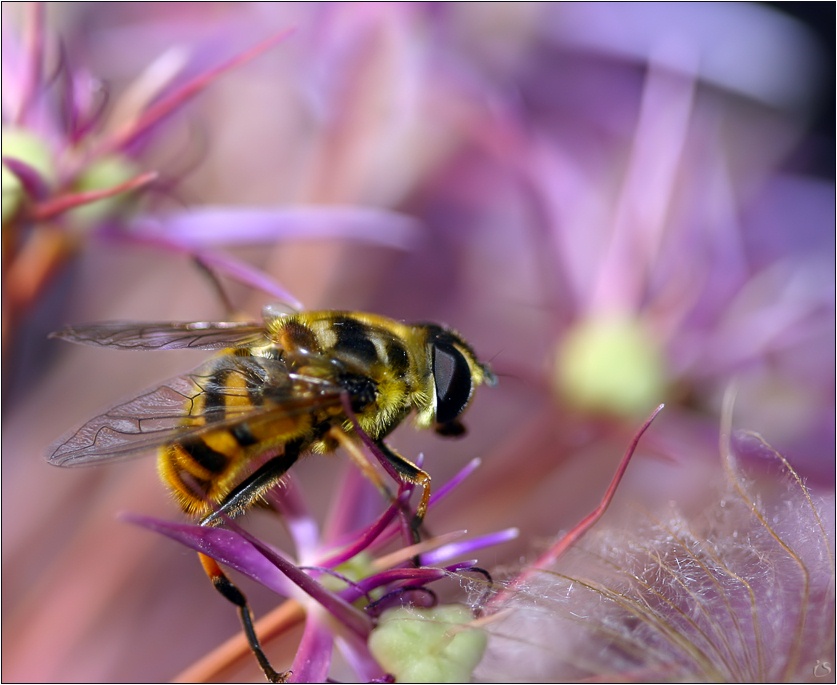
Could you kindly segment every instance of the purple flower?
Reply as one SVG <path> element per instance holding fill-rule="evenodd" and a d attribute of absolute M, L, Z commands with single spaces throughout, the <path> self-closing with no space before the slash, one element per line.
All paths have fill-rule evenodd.
<path fill-rule="evenodd" d="M 4 309 L 8 320 L 3 345 L 22 314 L 30 308 L 59 270 L 90 234 L 108 226 L 123 225 L 139 210 L 139 198 L 173 181 L 161 178 L 161 173 L 143 162 L 144 153 L 161 135 L 161 124 L 226 71 L 252 58 L 276 43 L 284 34 L 272 37 L 249 52 L 191 78 L 180 78 L 187 61 L 184 54 L 172 50 L 147 69 L 116 102 L 110 103 L 108 90 L 89 71 L 73 63 L 74 57 L 59 46 L 56 66 L 49 62 L 53 42 L 47 32 L 45 4 L 33 3 L 24 10 L 25 31 L 22 39 L 10 31 L 4 35 L 3 149 Z"/>
<path fill-rule="evenodd" d="M 4 249 L 4 306 L 8 322 L 3 345 L 25 311 L 33 307 L 63 266 L 93 237 L 117 244 L 146 245 L 188 255 L 203 266 L 300 308 L 302 304 L 260 269 L 216 248 L 220 246 L 261 244 L 302 237 L 317 239 L 337 236 L 401 248 L 409 245 L 415 223 L 382 209 L 347 206 L 308 206 L 252 208 L 212 207 L 174 211 L 164 209 L 163 201 L 175 195 L 181 180 L 148 159 L 168 140 L 167 128 L 173 116 L 225 74 L 263 54 L 292 32 L 286 28 L 243 52 L 197 71 L 184 48 L 170 48 L 138 75 L 112 103 L 108 89 L 86 69 L 74 63 L 75 56 L 47 34 L 44 5 L 33 3 L 25 12 L 25 35 L 22 39 L 10 31 L 4 52 L 4 74 L 9 82 L 3 93 L 3 228 L 8 249 Z M 60 48 L 54 76 L 47 60 L 54 41 Z"/>
<path fill-rule="evenodd" d="M 469 555 L 483 547 L 514 539 L 516 531 L 512 529 L 468 540 L 457 539 L 461 535 L 433 537 L 417 545 L 398 547 L 391 544 L 409 530 L 404 508 L 412 488 L 401 485 L 399 497 L 373 522 L 355 530 L 347 525 L 360 517 L 369 498 L 368 483 L 346 482 L 340 498 L 323 525 L 329 534 L 321 536 L 316 518 L 308 508 L 300 487 L 290 477 L 271 498 L 297 549 L 297 559 L 293 561 L 284 553 L 229 521 L 227 529 L 168 522 L 137 515 L 124 517 L 129 521 L 158 532 L 211 557 L 302 607 L 306 618 L 303 636 L 290 668 L 290 682 L 322 682 L 331 676 L 332 653 L 336 645 L 353 672 L 341 678 L 366 681 L 385 677 L 388 668 L 402 673 L 404 656 L 392 652 L 405 637 L 390 637 L 390 647 L 382 647 L 382 638 L 369 642 L 382 611 L 398 607 L 437 606 L 436 594 L 425 585 L 445 579 L 467 583 L 474 561 L 449 562 L 454 558 Z M 466 645 L 464 658 L 458 638 L 456 650 L 440 668 L 440 677 L 457 680 L 456 674 L 472 671 L 479 659 L 469 656 L 478 648 L 480 637 L 475 645 Z M 179 676 L 181 680 L 202 680 L 218 678 L 218 671 L 230 665 L 210 657 Z M 434 505 L 477 466 L 476 461 L 430 499 Z M 471 599 L 482 602 L 490 591 L 480 576 L 484 590 Z M 413 632 L 407 650 L 420 651 Z M 446 622 L 468 622 L 460 612 Z M 419 623 L 418 635 L 434 625 Z M 346 480 L 355 482 L 360 476 L 352 470 Z M 269 652 L 276 649 L 270 642 L 262 644 Z M 419 566 L 412 565 L 417 555 L 421 562 Z M 377 659 L 368 651 L 374 648 Z M 430 640 L 439 640 L 434 632 Z M 449 612 L 440 606 L 436 611 Z"/>

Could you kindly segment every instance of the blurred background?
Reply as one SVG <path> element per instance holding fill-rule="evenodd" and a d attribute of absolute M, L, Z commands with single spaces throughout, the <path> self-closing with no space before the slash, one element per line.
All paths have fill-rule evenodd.
<path fill-rule="evenodd" d="M 104 320 L 223 320 L 230 314 L 193 256 L 208 248 L 226 265 L 246 263 L 278 283 L 309 309 L 351 309 L 449 325 L 460 332 L 500 376 L 497 388 L 481 388 L 466 418 L 468 437 L 452 442 L 402 426 L 391 440 L 405 456 L 422 454 L 435 483 L 444 482 L 475 456 L 482 468 L 427 520 L 431 528 L 479 533 L 518 525 L 520 540 L 485 552 L 480 565 L 497 570 L 535 552 L 542 541 L 573 525 L 597 503 L 622 453 L 644 418 L 661 402 L 668 404 L 642 444 L 617 498 L 622 503 L 678 502 L 684 511 L 699 511 L 719 467 L 718 436 L 722 396 L 736 382 L 735 426 L 760 432 L 818 492 L 834 491 L 834 8 L 833 4 L 569 3 L 48 3 L 40 11 L 25 3 L 3 3 L 4 154 L 39 170 L 37 177 L 9 191 L 3 166 L 3 680 L 155 682 L 172 677 L 238 629 L 237 616 L 205 581 L 192 552 L 115 519 L 122 510 L 177 520 L 180 514 L 158 482 L 152 458 L 87 469 L 55 469 L 44 458 L 55 438 L 119 400 L 204 361 L 200 352 L 132 353 L 72 347 L 45 336 L 66 324 Z M 69 191 L 101 151 L 168 93 L 285 28 L 294 31 L 264 53 L 207 82 L 199 95 L 108 153 L 130 171 L 109 184 L 152 170 L 156 178 L 124 202 L 84 217 L 44 209 L 47 200 Z M 309 459 L 294 469 L 303 488 L 323 509 L 333 499 L 347 461 L 337 457 Z M 228 279 L 219 276 L 237 311 L 253 319 L 274 296 Z M 268 592 L 245 584 L 258 616 L 277 602 Z M 23 131 L 35 141 L 40 167 L 10 142 Z M 334 223 L 312 225 L 297 209 L 332 208 Z M 370 210 L 370 223 L 359 230 L 352 209 Z M 32 89 L 34 63 L 44 76 Z"/>

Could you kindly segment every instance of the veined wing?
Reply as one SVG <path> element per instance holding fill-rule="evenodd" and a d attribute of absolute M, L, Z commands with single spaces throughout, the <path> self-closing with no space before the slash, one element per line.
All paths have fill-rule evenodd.
<path fill-rule="evenodd" d="M 234 355 L 226 355 L 210 361 L 189 374 L 174 378 L 127 401 L 120 403 L 59 439 L 50 447 L 48 461 L 55 465 L 69 467 L 130 458 L 152 452 L 158 447 L 180 440 L 245 424 L 256 430 L 281 418 L 299 416 L 327 406 L 339 406 L 343 389 L 334 383 L 291 373 L 282 360 Z"/>
<path fill-rule="evenodd" d="M 57 338 L 74 343 L 128 350 L 161 350 L 184 349 L 216 350 L 232 347 L 246 346 L 265 341 L 264 324 L 249 322 L 103 322 L 70 326 L 50 334 L 50 338 Z"/>

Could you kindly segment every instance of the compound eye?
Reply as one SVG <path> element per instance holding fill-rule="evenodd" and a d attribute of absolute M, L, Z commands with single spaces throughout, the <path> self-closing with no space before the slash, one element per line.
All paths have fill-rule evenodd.
<path fill-rule="evenodd" d="M 441 424 L 446 424 L 451 422 L 463 411 L 469 400 L 472 393 L 472 380 L 470 368 L 467 361 L 460 351 L 450 344 L 444 343 L 434 343 L 433 348 L 433 369 L 436 393 L 436 421 Z"/>

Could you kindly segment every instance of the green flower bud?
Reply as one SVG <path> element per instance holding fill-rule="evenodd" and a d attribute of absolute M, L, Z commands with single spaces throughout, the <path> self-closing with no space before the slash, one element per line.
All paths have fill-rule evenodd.
<path fill-rule="evenodd" d="M 36 170 L 48 184 L 54 182 L 55 174 L 51 149 L 46 141 L 26 129 L 15 127 L 3 127 L 2 134 L 2 153 L 3 157 L 13 158 L 22 162 Z M 16 214 L 24 199 L 24 192 L 22 184 L 16 175 L 3 164 L 2 169 L 2 219 L 3 223 Z"/>
<path fill-rule="evenodd" d="M 622 316 L 606 316 L 585 320 L 575 325 L 561 341 L 557 354 L 554 379 L 556 389 L 567 402 L 583 410 L 631 417 L 644 413 L 662 401 L 667 383 L 664 360 L 661 351 L 653 338 L 639 321 Z"/>
<path fill-rule="evenodd" d="M 399 682 L 433 683 L 456 682 L 467 682 L 471 679 L 472 673 L 482 658 L 487 644 L 487 635 L 483 630 L 469 625 L 472 618 L 470 610 L 462 605 L 444 605 L 431 608 L 400 607 L 387 610 L 381 616 L 377 626 L 371 633 L 368 644 L 370 651 L 379 664 Z"/>
<path fill-rule="evenodd" d="M 85 192 L 110 188 L 126 182 L 139 175 L 140 171 L 134 163 L 126 157 L 115 155 L 110 155 L 94 161 L 79 175 L 73 188 L 74 192 Z M 75 224 L 83 226 L 92 225 L 110 216 L 116 215 L 125 208 L 128 198 L 133 196 L 133 192 L 127 192 L 85 204 L 71 210 L 68 214 Z"/>

